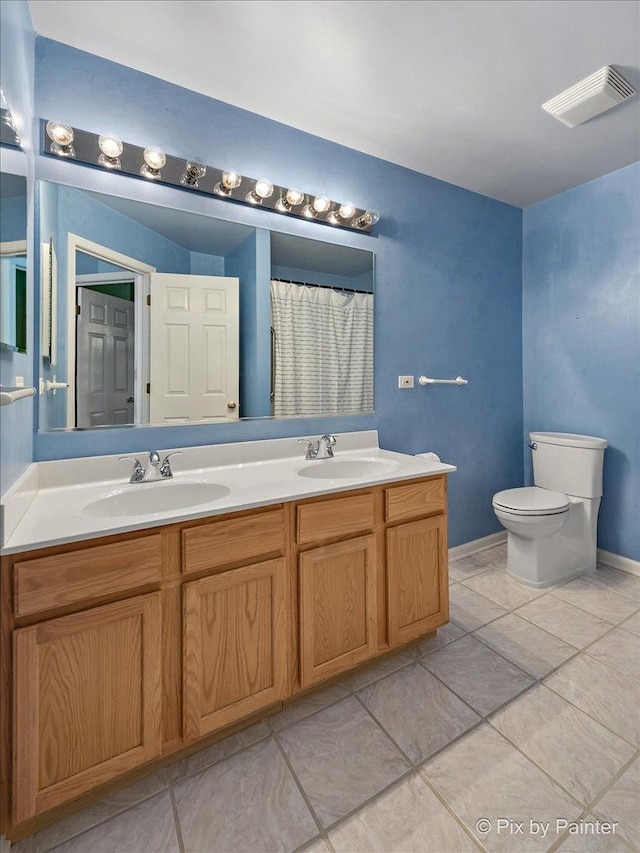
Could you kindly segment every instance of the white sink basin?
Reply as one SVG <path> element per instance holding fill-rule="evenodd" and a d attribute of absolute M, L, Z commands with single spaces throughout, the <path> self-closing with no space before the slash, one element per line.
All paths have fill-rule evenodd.
<path fill-rule="evenodd" d="M 168 512 L 210 503 L 226 496 L 230 493 L 230 489 L 221 485 L 199 482 L 181 483 L 160 482 L 136 484 L 86 505 L 82 511 L 84 515 L 109 518 L 134 516 Z"/>
<path fill-rule="evenodd" d="M 299 470 L 298 475 L 302 477 L 325 480 L 332 480 L 353 479 L 370 476 L 376 476 L 398 469 L 397 463 L 385 460 L 362 458 L 364 459 L 342 459 L 334 458 L 332 459 L 315 461 Z"/>

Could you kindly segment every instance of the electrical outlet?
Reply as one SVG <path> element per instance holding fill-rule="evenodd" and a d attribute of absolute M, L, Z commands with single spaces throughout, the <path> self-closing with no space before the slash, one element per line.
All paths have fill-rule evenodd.
<path fill-rule="evenodd" d="M 414 376 L 410 375 L 406 376 L 398 376 L 398 388 L 405 389 L 414 388 Z"/>

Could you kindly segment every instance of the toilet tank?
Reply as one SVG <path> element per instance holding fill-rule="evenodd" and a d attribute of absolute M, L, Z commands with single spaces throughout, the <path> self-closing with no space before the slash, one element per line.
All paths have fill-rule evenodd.
<path fill-rule="evenodd" d="M 534 480 L 535 485 L 545 489 L 561 492 L 572 496 L 586 498 L 597 498 L 602 496 L 602 479 L 604 451 L 607 446 L 607 440 L 597 437 L 574 434 L 543 432 L 533 432 L 528 435 L 531 443 L 536 445 L 536 449 L 532 449 Z"/>

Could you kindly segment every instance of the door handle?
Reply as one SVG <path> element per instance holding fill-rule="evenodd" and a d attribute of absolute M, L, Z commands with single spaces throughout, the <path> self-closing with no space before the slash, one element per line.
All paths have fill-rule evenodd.
<path fill-rule="evenodd" d="M 235 410 L 237 406 L 236 402 L 232 401 L 231 401 L 227 403 L 227 408 L 230 410 Z"/>
<path fill-rule="evenodd" d="M 130 404 L 134 403 L 134 398 L 135 397 L 131 396 L 127 399 L 127 403 Z"/>

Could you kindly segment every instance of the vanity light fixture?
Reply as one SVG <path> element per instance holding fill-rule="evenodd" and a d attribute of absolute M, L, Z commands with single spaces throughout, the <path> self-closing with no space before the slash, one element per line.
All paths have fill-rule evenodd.
<path fill-rule="evenodd" d="M 207 170 L 206 166 L 196 161 L 186 161 L 185 171 L 180 180 L 181 184 L 188 187 L 197 188 L 199 179 L 203 178 Z"/>
<path fill-rule="evenodd" d="M 274 191 L 274 185 L 266 179 L 258 179 L 255 183 L 254 189 L 247 194 L 246 201 L 252 204 L 257 205 L 262 204 L 263 200 L 270 198 Z"/>
<path fill-rule="evenodd" d="M 297 207 L 304 201 L 305 195 L 303 191 L 297 188 L 290 188 L 277 200 L 275 207 L 279 212 L 288 213 L 291 211 L 292 207 Z"/>
<path fill-rule="evenodd" d="M 48 136 L 51 141 L 50 151 L 58 156 L 69 157 L 75 157 L 75 152 L 72 144 L 74 139 L 74 132 L 71 127 L 55 121 L 49 121 L 46 126 L 46 131 Z"/>
<path fill-rule="evenodd" d="M 370 228 L 378 222 L 380 218 L 380 214 L 376 210 L 366 211 L 350 224 L 361 230 L 366 228 Z"/>
<path fill-rule="evenodd" d="M 214 190 L 215 193 L 224 197 L 229 197 L 232 191 L 240 186 L 243 177 L 236 171 L 223 171 L 220 182 L 216 183 Z"/>
<path fill-rule="evenodd" d="M 99 137 L 98 143 L 101 153 L 98 159 L 98 163 L 103 166 L 110 169 L 121 169 L 122 165 L 119 158 L 124 149 L 124 145 L 118 137 L 111 135 L 103 135 Z"/>
<path fill-rule="evenodd" d="M 217 198 L 219 202 L 247 204 L 273 212 L 367 234 L 379 219 L 378 212 L 356 207 L 352 202 L 336 202 L 324 193 L 310 194 L 295 186 L 274 185 L 268 178 L 256 179 L 231 169 L 222 169 L 205 163 L 198 158 L 186 159 L 168 154 L 157 146 L 144 147 L 123 141 L 112 134 L 100 135 L 44 118 L 41 122 L 41 153 L 48 156 L 68 157 L 75 164 L 93 167 L 100 166 L 128 176 Z M 4 108 L 1 109 L 0 128 L 4 126 Z M 96 162 L 96 150 L 100 155 Z"/>
<path fill-rule="evenodd" d="M 141 176 L 153 180 L 161 180 L 161 169 L 166 165 L 166 155 L 159 147 L 151 146 L 144 149 L 143 157 L 145 161 L 140 170 Z"/>

